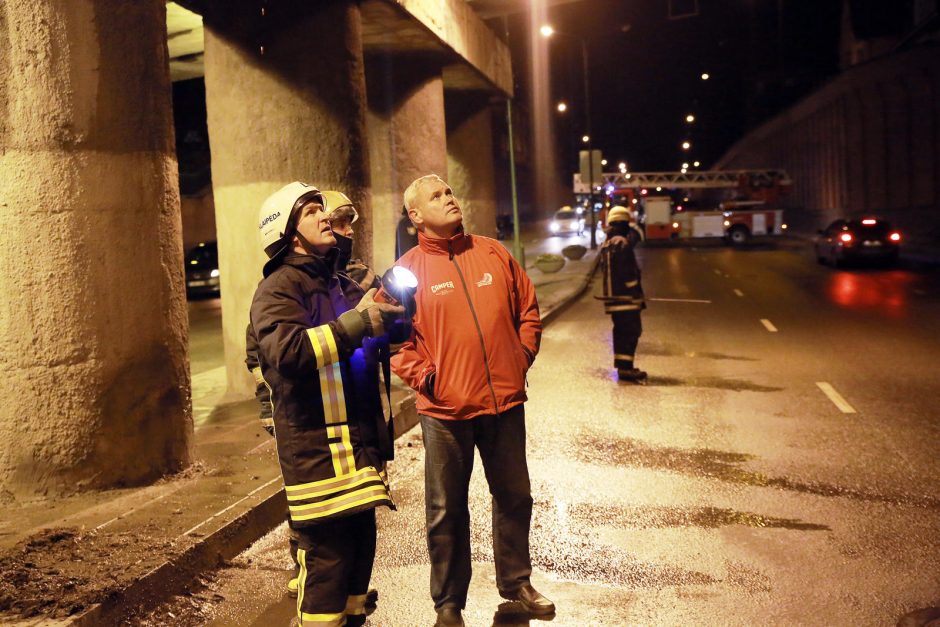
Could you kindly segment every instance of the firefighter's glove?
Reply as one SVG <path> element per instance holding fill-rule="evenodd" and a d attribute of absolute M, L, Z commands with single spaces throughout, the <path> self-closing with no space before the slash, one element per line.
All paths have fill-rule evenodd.
<path fill-rule="evenodd" d="M 611 237 L 608 241 L 610 246 L 618 250 L 625 248 L 629 245 L 629 243 L 626 237 L 619 235 Z"/>
<path fill-rule="evenodd" d="M 339 316 L 338 320 L 343 326 L 349 336 L 356 344 L 361 343 L 361 337 L 376 337 L 384 334 L 386 327 L 391 325 L 404 311 L 403 306 L 379 302 L 374 300 L 377 289 L 372 287 L 362 298 L 354 309 Z"/>

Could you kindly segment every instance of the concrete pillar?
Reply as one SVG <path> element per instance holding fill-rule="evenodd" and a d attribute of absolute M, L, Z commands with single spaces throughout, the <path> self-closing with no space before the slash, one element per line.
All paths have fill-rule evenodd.
<path fill-rule="evenodd" d="M 230 397 L 247 397 L 254 388 L 244 364 L 245 333 L 249 309 L 265 258 L 258 239 L 257 214 L 263 200 L 275 190 L 294 179 L 346 192 L 357 205 L 366 224 L 371 219 L 365 117 L 366 105 L 360 13 L 357 2 L 268 3 L 264 16 L 254 0 L 222 1 L 209 5 L 204 16 L 207 115 L 212 155 L 212 170 L 220 264 L 225 362 Z M 358 230 L 356 244 L 361 254 L 371 251 L 371 231 Z"/>
<path fill-rule="evenodd" d="M 446 178 L 447 162 L 443 83 L 439 61 L 417 57 L 392 55 L 376 55 L 366 59 L 366 70 L 369 106 L 368 119 L 373 209 L 370 221 L 365 221 L 361 228 L 371 231 L 373 244 L 372 256 L 375 267 L 380 273 L 394 262 L 396 228 L 401 215 L 404 189 L 416 178 L 433 172 Z"/>
<path fill-rule="evenodd" d="M 493 144 L 492 116 L 487 96 L 462 92 L 448 93 L 446 101 L 448 141 L 448 180 L 457 197 L 461 200 L 465 216 L 464 223 L 469 232 L 495 238 L 496 230 L 496 201 Z"/>
<path fill-rule="evenodd" d="M 144 0 L 123 4 L 105 0 L 6 0 L 0 4 L 0 366 L 0 494 L 64 493 L 81 489 L 140 484 L 189 464 L 192 430 L 181 231 L 163 0 Z"/>

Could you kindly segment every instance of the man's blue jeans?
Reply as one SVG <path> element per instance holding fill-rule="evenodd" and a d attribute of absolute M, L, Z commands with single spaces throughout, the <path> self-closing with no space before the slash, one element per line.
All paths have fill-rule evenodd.
<path fill-rule="evenodd" d="M 501 592 L 514 592 L 529 581 L 531 570 L 529 547 L 529 530 L 533 503 L 526 460 L 524 407 L 520 405 L 500 415 L 482 415 L 469 420 L 449 421 L 420 415 L 425 451 L 425 479 L 427 536 L 431 566 L 431 593 L 436 609 L 446 606 L 464 609 L 471 576 L 470 519 L 468 504 L 468 489 L 474 461 L 474 446 L 479 449 L 492 500 L 492 527 L 497 586 Z"/>

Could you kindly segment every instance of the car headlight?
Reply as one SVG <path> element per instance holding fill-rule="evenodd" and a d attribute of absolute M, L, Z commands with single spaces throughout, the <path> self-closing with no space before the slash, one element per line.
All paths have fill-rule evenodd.
<path fill-rule="evenodd" d="M 560 227 L 558 223 L 553 221 L 550 225 L 550 231 L 554 233 L 558 232 Z"/>
<path fill-rule="evenodd" d="M 212 269 L 210 273 L 210 277 L 212 278 L 216 278 L 219 277 L 220 274 L 218 269 Z"/>

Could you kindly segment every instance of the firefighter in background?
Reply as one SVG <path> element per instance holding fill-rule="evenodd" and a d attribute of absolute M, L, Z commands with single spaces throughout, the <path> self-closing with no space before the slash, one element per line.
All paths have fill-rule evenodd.
<path fill-rule="evenodd" d="M 612 315 L 614 361 L 619 380 L 641 383 L 647 379 L 647 373 L 635 367 L 636 349 L 642 332 L 641 313 L 646 307 L 641 281 L 641 275 L 635 254 L 635 248 L 645 238 L 635 223 L 633 213 L 624 206 L 616 206 L 611 208 L 607 216 L 606 240 L 600 250 L 603 275 L 603 296 L 598 298 L 604 302 L 605 313 Z"/>
<path fill-rule="evenodd" d="M 388 343 L 384 328 L 404 311 L 402 307 L 374 301 L 375 289 L 363 293 L 360 286 L 334 268 L 338 252 L 320 191 L 297 181 L 272 194 L 263 204 L 259 218 L 261 244 L 269 259 L 251 305 L 251 324 L 258 342 L 258 358 L 263 378 L 271 392 L 278 456 L 286 491 L 291 525 L 297 533 L 299 572 L 297 611 L 298 624 L 328 627 L 364 625 L 367 589 L 373 565 L 376 541 L 375 507 L 392 505 L 384 463 L 394 455 L 379 392 L 379 365 L 388 359 Z"/>

